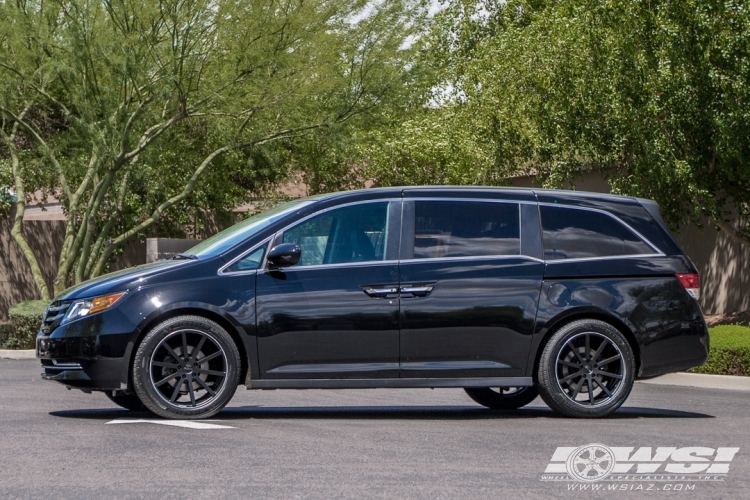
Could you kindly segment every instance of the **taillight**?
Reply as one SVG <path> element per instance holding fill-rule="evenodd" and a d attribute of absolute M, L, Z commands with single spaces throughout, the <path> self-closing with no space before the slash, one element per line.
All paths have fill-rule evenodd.
<path fill-rule="evenodd" d="M 679 273 L 675 275 L 682 285 L 691 296 L 697 300 L 700 296 L 700 277 L 698 273 L 689 273 L 681 274 Z"/>

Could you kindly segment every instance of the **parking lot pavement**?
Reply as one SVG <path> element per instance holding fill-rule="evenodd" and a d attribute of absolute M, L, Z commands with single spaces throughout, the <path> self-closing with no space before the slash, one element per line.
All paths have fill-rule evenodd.
<path fill-rule="evenodd" d="M 212 420 L 184 424 L 160 420 L 146 413 L 135 414 L 116 407 L 100 394 L 86 395 L 39 379 L 39 362 L 1 360 L 0 373 L 0 498 L 455 498 L 583 498 L 610 498 L 616 494 L 641 497 L 748 498 L 750 483 L 750 406 L 747 392 L 637 384 L 626 405 L 612 417 L 599 420 L 577 420 L 555 416 L 539 399 L 523 410 L 501 413 L 488 411 L 474 404 L 460 389 L 433 390 L 249 391 L 240 388 L 229 406 Z M 596 483 L 542 480 L 557 447 L 576 447 L 596 442 L 617 449 L 651 447 L 656 460 L 658 447 L 740 448 L 728 465 L 728 474 L 708 480 L 663 471 L 674 455 L 660 468 L 661 479 L 613 481 L 614 474 Z M 692 450 L 693 466 L 709 452 Z"/>

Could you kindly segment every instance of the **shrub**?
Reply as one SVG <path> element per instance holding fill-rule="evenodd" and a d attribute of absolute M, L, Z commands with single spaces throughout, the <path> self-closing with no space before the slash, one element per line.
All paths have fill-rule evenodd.
<path fill-rule="evenodd" d="M 11 326 L 10 330 L 6 335 L 3 341 L 3 348 L 12 349 L 30 349 L 35 348 L 35 338 L 39 330 L 44 312 L 50 302 L 43 300 L 23 302 L 11 307 L 8 314 Z"/>
<path fill-rule="evenodd" d="M 710 329 L 710 351 L 708 360 L 703 366 L 692 369 L 691 372 L 699 373 L 729 375 L 750 376 L 750 328 L 739 325 L 720 325 Z"/>
<path fill-rule="evenodd" d="M 0 321 L 0 346 L 1 348 L 4 344 L 6 336 L 10 333 L 12 327 L 11 323 L 7 322 Z"/>

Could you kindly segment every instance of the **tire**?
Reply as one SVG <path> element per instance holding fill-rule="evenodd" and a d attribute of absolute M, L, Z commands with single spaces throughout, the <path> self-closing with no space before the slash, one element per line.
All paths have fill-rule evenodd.
<path fill-rule="evenodd" d="M 464 389 L 471 399 L 481 405 L 493 410 L 514 410 L 522 407 L 532 402 L 539 395 L 535 387 L 500 387 L 498 388 L 466 388 Z"/>
<path fill-rule="evenodd" d="M 165 321 L 155 327 L 147 334 L 139 345 L 134 358 L 133 373 L 133 382 L 136 393 L 146 407 L 160 417 L 176 419 L 198 419 L 211 417 L 223 409 L 233 396 L 239 383 L 241 363 L 239 351 L 231 336 L 217 323 L 199 316 L 179 316 Z"/>
<path fill-rule="evenodd" d="M 540 396 L 551 409 L 566 416 L 587 418 L 604 417 L 616 411 L 625 402 L 634 384 L 635 360 L 631 346 L 621 332 L 609 324 L 598 320 L 576 320 L 562 327 L 549 339 L 542 352 L 539 365 L 538 384 Z"/>
<path fill-rule="evenodd" d="M 115 396 L 112 395 L 111 391 L 105 391 L 104 393 L 109 400 L 121 407 L 131 411 L 148 411 L 148 408 L 146 407 L 135 393 L 128 394 L 120 393 Z"/>

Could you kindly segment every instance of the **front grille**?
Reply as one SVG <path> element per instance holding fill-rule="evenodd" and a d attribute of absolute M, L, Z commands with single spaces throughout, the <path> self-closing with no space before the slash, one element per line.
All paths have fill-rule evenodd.
<path fill-rule="evenodd" d="M 60 324 L 72 302 L 68 301 L 55 301 L 47 309 L 43 317 L 40 331 L 45 334 L 51 334 Z"/>

